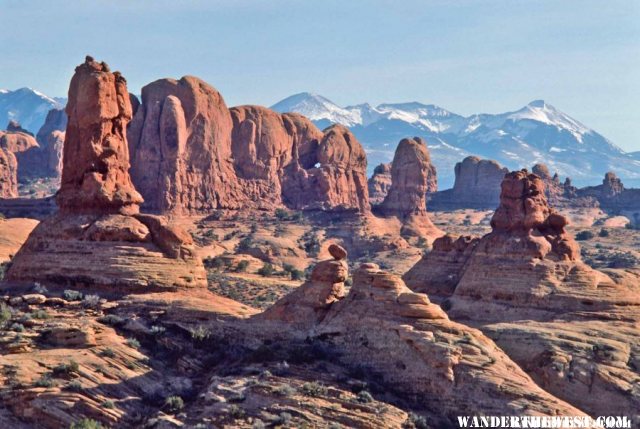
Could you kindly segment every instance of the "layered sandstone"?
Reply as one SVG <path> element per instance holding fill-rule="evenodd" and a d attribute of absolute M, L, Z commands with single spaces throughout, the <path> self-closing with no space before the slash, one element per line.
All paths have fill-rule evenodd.
<path fill-rule="evenodd" d="M 391 163 L 382 163 L 375 167 L 373 175 L 368 179 L 368 188 L 370 201 L 372 205 L 378 205 L 383 202 L 391 186 L 392 179 L 391 172 Z"/>
<path fill-rule="evenodd" d="M 224 100 L 218 91 L 198 78 L 187 76 L 179 80 L 160 79 L 142 88 L 142 101 L 129 127 L 128 134 L 132 167 L 130 172 L 134 182 L 146 201 L 145 208 L 159 212 L 182 212 L 186 213 L 205 212 L 220 208 L 238 208 L 242 206 L 243 197 L 235 173 L 232 161 L 231 141 L 232 119 Z"/>
<path fill-rule="evenodd" d="M 17 162 L 14 154 L 10 151 L 0 146 L 0 198 L 6 199 L 7 198 L 15 198 L 18 196 L 17 177 Z"/>
<path fill-rule="evenodd" d="M 607 172 L 601 185 L 591 187 L 587 187 L 577 190 L 578 195 L 585 198 L 595 198 L 599 203 L 600 207 L 612 214 L 625 214 L 638 225 L 640 225 L 640 218 L 633 214 L 640 211 L 640 189 L 629 188 L 628 190 L 614 172 Z"/>
<path fill-rule="evenodd" d="M 474 156 L 469 156 L 455 166 L 455 180 L 453 189 L 437 192 L 431 199 L 430 204 L 438 209 L 461 208 L 473 208 L 482 209 L 495 207 L 499 203 L 500 189 L 500 184 L 508 170 L 500 166 L 495 160 L 483 160 Z"/>
<path fill-rule="evenodd" d="M 285 173 L 283 189 L 283 199 L 286 205 L 294 209 L 334 211 L 352 211 L 365 213 L 370 210 L 366 173 L 367 163 L 366 153 L 361 145 L 352 133 L 345 127 L 341 125 L 332 125 L 323 131 L 323 136 L 315 152 L 308 153 L 305 166 L 299 152 Z"/>
<path fill-rule="evenodd" d="M 40 146 L 41 150 L 41 160 L 42 176 L 47 177 L 60 177 L 62 173 L 62 166 L 63 148 L 67 123 L 67 116 L 64 110 L 53 109 L 48 112 L 45 122 L 36 135 L 36 139 Z"/>
<path fill-rule="evenodd" d="M 142 91 L 142 101 L 128 130 L 134 182 L 146 200 L 145 207 L 155 212 L 190 213 L 206 213 L 218 209 L 235 209 L 248 208 L 271 209 L 286 207 L 299 210 L 367 211 L 369 205 L 366 184 L 366 157 L 362 146 L 345 127 L 334 126 L 322 132 L 306 118 L 297 114 L 281 114 L 259 106 L 241 106 L 228 109 L 222 97 L 213 87 L 194 77 L 184 77 L 178 81 L 164 78 L 145 86 Z"/>
<path fill-rule="evenodd" d="M 244 328 L 273 340 L 306 341 L 318 342 L 318 346 L 334 350 L 341 364 L 364 368 L 389 389 L 400 394 L 428 412 L 441 424 L 453 421 L 459 413 L 491 415 L 538 414 L 550 415 L 559 414 L 581 415 L 582 412 L 543 391 L 490 340 L 477 330 L 451 321 L 440 307 L 431 303 L 427 295 L 411 292 L 398 277 L 380 270 L 375 264 L 365 263 L 353 274 L 353 285 L 345 297 L 342 283 L 346 275 L 346 265 L 335 259 L 318 263 L 311 280 L 261 314 L 254 316 Z"/>
<path fill-rule="evenodd" d="M 416 236 L 433 238 L 442 235 L 442 232 L 435 227 L 427 215 L 426 195 L 435 180 L 435 169 L 430 160 L 430 156 L 425 143 L 420 137 L 409 139 L 402 139 L 397 147 L 391 167 L 391 185 L 383 202 L 376 208 L 376 212 L 380 213 L 385 216 L 395 216 L 403 222 L 402 234 L 408 236 Z"/>
<path fill-rule="evenodd" d="M 68 121 L 65 140 L 61 188 L 57 195 L 59 213 L 41 222 L 15 257 L 7 276 L 10 281 L 36 281 L 66 285 L 131 287 L 168 286 L 201 286 L 206 284 L 204 269 L 195 252 L 190 235 L 170 225 L 163 218 L 138 214 L 142 199 L 134 187 L 129 176 L 129 156 L 126 135 L 126 127 L 132 113 L 125 79 L 117 72 L 111 73 L 106 65 L 87 57 L 86 62 L 77 67 L 71 82 L 67 107 Z"/>
<path fill-rule="evenodd" d="M 15 155 L 16 161 L 17 180 L 21 181 L 25 178 L 33 176 L 33 173 L 37 171 L 39 167 L 37 160 L 33 160 L 32 154 L 39 150 L 39 146 L 33 135 L 21 127 L 20 124 L 14 121 L 10 121 L 6 131 L 0 131 L 0 148 L 12 153 Z"/>
<path fill-rule="evenodd" d="M 447 240 L 433 244 L 439 251 L 428 254 L 404 277 L 412 290 L 438 294 L 450 317 L 480 328 L 495 341 L 546 390 L 591 414 L 614 413 L 624 414 L 640 405 L 640 393 L 628 388 L 640 373 L 632 356 L 635 350 L 640 350 L 640 342 L 637 338 L 637 324 L 640 319 L 640 278 L 637 273 L 611 270 L 606 273 L 597 271 L 582 262 L 578 245 L 566 230 L 567 219 L 550 207 L 545 196 L 544 182 L 541 178 L 524 170 L 507 174 L 503 182 L 500 203 L 491 221 L 492 232 L 479 239 Z"/>

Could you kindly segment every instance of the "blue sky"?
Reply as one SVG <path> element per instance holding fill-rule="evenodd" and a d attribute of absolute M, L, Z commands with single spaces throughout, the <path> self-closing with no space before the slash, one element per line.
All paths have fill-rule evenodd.
<path fill-rule="evenodd" d="M 329 0 L 318 1 L 286 0 L 132 1 L 0 0 L 0 88 L 32 87 L 53 96 L 65 95 L 73 69 L 88 53 L 121 71 L 128 80 L 131 92 L 139 93 L 141 86 L 161 77 L 199 76 L 220 90 L 229 105 L 246 104 L 270 105 L 291 94 L 304 91 L 317 92 L 340 104 L 416 101 L 436 104 L 463 115 L 482 112 L 493 113 L 515 110 L 535 99 L 543 99 L 598 131 L 626 150 L 640 150 L 640 1 L 542 0 L 457 0 L 453 1 Z"/>

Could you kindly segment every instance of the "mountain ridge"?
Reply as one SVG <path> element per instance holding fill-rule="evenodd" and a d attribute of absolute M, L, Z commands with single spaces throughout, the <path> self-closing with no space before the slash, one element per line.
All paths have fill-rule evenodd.
<path fill-rule="evenodd" d="M 341 107 L 322 95 L 310 93 L 299 93 L 275 104 L 271 108 L 280 112 L 291 111 L 304 114 L 321 127 L 331 123 L 339 123 L 350 127 L 370 155 L 370 171 L 380 162 L 388 162 L 392 159 L 396 144 L 404 137 L 415 136 L 426 138 L 437 168 L 440 183 L 446 187 L 451 186 L 454 178 L 453 168 L 464 156 L 473 155 L 495 160 L 511 169 L 525 168 L 539 162 L 547 164 L 552 171 L 571 178 L 578 186 L 599 183 L 606 172 L 612 170 L 627 183 L 640 187 L 640 153 L 627 153 L 605 137 L 542 99 L 533 100 L 518 110 L 495 114 L 482 113 L 463 116 L 436 105 L 418 102 L 382 103 L 376 106 L 366 103 Z M 295 96 L 295 103 L 284 101 L 290 100 Z"/>

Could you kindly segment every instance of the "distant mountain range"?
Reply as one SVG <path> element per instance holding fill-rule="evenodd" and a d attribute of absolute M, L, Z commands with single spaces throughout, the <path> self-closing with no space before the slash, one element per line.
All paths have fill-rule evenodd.
<path fill-rule="evenodd" d="M 533 101 L 518 111 L 499 114 L 480 114 L 464 117 L 437 106 L 415 102 L 378 105 L 374 107 L 368 104 L 340 107 L 328 99 L 317 94 L 301 93 L 289 97 L 273 105 L 272 109 L 281 112 L 298 112 L 308 117 L 321 128 L 337 122 L 349 127 L 367 150 L 370 173 L 377 164 L 391 161 L 398 142 L 405 137 L 420 136 L 427 140 L 433 161 L 438 170 L 439 189 L 445 189 L 453 185 L 455 164 L 470 154 L 496 160 L 511 169 L 529 167 L 538 162 L 546 163 L 552 172 L 557 172 L 563 177 L 569 176 L 577 186 L 599 184 L 607 171 L 614 171 L 627 186 L 640 187 L 640 152 L 626 153 L 602 135 L 541 100 Z M 48 111 L 53 108 L 63 108 L 67 99 L 51 97 L 30 88 L 11 90 L 0 90 L 0 129 L 4 129 L 9 120 L 17 120 L 26 129 L 35 134 L 43 124 Z"/>
<path fill-rule="evenodd" d="M 33 89 L 24 87 L 13 91 L 4 89 L 0 89 L 0 129 L 4 129 L 10 120 L 16 120 L 26 129 L 35 134 L 44 123 L 47 113 L 54 108 L 59 109 L 64 107 L 66 103 L 66 99 L 62 98 L 52 98 Z"/>
<path fill-rule="evenodd" d="M 334 123 L 339 123 L 349 127 L 365 147 L 369 156 L 370 169 L 380 162 L 390 162 L 397 144 L 403 137 L 418 136 L 426 138 L 433 161 L 438 171 L 439 189 L 445 189 L 453 185 L 455 163 L 470 155 L 496 160 L 511 169 L 528 168 L 539 161 L 547 164 L 552 172 L 557 172 L 563 177 L 569 176 L 577 186 L 599 184 L 607 171 L 615 171 L 627 186 L 640 186 L 640 152 L 626 153 L 605 137 L 542 100 L 535 100 L 517 111 L 500 114 L 478 114 L 464 117 L 437 106 L 415 102 L 378 105 L 374 107 L 369 104 L 341 107 L 322 96 L 309 93 L 300 93 L 287 98 L 270 107 L 278 112 L 298 112 L 308 117 L 321 127 Z"/>

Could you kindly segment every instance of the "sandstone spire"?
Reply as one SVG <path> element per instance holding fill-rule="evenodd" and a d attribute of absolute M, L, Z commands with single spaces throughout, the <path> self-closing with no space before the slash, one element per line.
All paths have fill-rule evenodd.
<path fill-rule="evenodd" d="M 132 116 L 132 110 L 126 85 L 126 81 L 119 72 L 111 73 L 105 63 L 98 63 L 88 56 L 84 63 L 77 67 L 70 85 L 68 103 L 66 109 L 68 120 L 64 150 L 61 188 L 57 196 L 58 204 L 62 213 L 110 213 L 133 214 L 138 212 L 143 199 L 135 189 L 129 175 L 129 156 L 126 135 L 126 127 Z"/>

